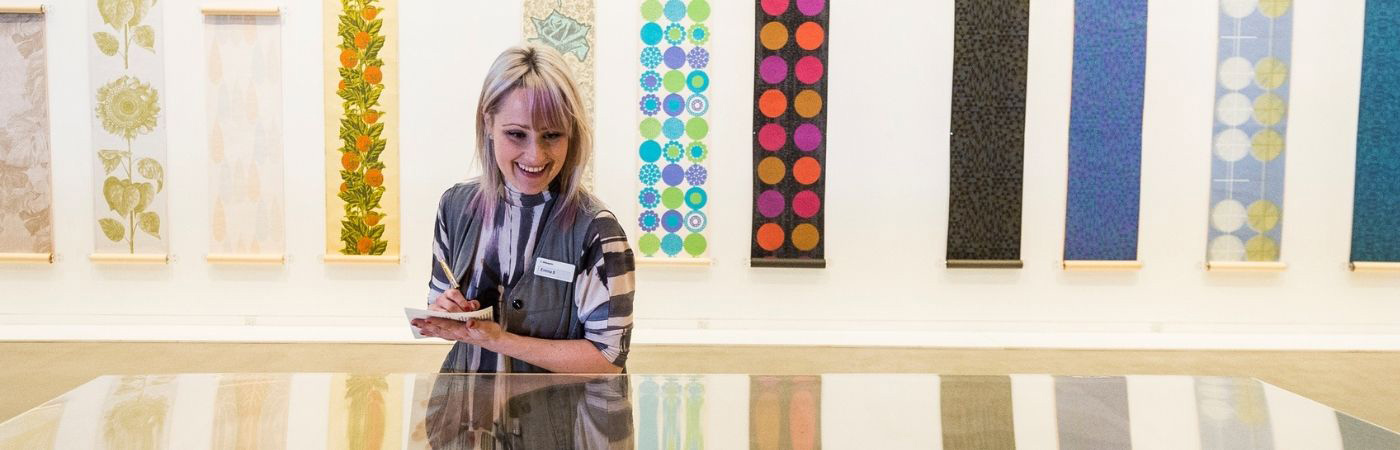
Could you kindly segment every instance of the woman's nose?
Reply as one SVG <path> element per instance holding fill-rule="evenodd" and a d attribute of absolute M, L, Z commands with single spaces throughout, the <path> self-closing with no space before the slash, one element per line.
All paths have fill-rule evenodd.
<path fill-rule="evenodd" d="M 545 145 L 542 139 L 535 138 L 531 142 L 531 144 L 526 146 L 526 154 L 532 157 L 537 157 L 543 155 L 545 152 Z"/>

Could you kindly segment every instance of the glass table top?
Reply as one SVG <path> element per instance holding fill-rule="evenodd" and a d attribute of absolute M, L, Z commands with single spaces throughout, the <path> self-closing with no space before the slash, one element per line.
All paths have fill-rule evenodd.
<path fill-rule="evenodd" d="M 346 374 L 201 374 L 100 377 L 0 425 L 0 449 L 91 448 L 425 449 L 430 448 L 819 449 L 1252 449 L 1300 449 L 1317 450 L 1400 449 L 1400 436 L 1282 389 L 1248 378 L 1169 376 L 1076 377 L 1043 375 L 951 376 L 912 374 L 833 374 L 813 376 L 725 375 L 628 375 L 610 376 L 526 375 Z"/>

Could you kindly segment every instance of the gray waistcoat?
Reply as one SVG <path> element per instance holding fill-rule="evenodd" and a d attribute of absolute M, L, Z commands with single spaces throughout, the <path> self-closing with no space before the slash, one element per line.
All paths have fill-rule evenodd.
<path fill-rule="evenodd" d="M 591 196 L 584 195 L 580 202 L 578 211 L 569 223 L 559 216 L 558 206 L 550 207 L 537 238 L 533 256 L 536 260 L 527 261 L 521 279 L 505 289 L 494 311 L 496 320 L 510 333 L 545 339 L 583 339 L 583 323 L 578 317 L 574 294 L 574 280 L 586 269 L 579 263 L 585 249 L 588 228 L 594 218 L 603 210 Z M 473 199 L 478 191 L 478 182 L 472 181 L 455 185 L 443 195 L 445 229 L 454 254 L 446 255 L 457 279 L 469 284 L 474 271 L 472 267 L 482 230 L 481 221 L 492 218 L 478 218 Z M 538 257 L 572 265 L 576 269 L 567 282 L 533 274 Z M 473 346 L 459 342 L 454 345 L 441 367 L 443 372 L 467 372 Z M 516 373 L 549 372 L 545 369 L 512 358 L 506 370 Z M 495 366 L 481 368 L 487 371 L 493 370 Z"/>

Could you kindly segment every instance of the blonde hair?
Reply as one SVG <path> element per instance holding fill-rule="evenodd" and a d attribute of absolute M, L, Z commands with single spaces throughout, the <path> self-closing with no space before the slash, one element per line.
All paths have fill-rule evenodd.
<path fill-rule="evenodd" d="M 568 150 L 559 174 L 551 183 L 550 189 L 559 195 L 558 209 L 564 217 L 571 219 L 588 193 L 582 185 L 586 164 L 592 154 L 593 130 L 579 94 L 578 85 L 560 53 L 550 48 L 533 44 L 525 44 L 509 48 L 499 55 L 490 68 L 483 84 L 476 116 L 476 150 L 478 162 L 482 168 L 478 194 L 473 201 L 486 219 L 486 226 L 490 230 L 496 207 L 505 197 L 505 179 L 496 164 L 490 126 L 491 119 L 508 95 L 518 89 L 523 90 L 530 108 L 534 129 L 561 129 L 567 136 Z"/>

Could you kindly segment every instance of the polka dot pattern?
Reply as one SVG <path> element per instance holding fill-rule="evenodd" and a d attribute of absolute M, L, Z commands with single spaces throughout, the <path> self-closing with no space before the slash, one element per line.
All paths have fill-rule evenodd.
<path fill-rule="evenodd" d="M 708 156 L 709 123 L 705 118 L 709 110 L 710 54 L 706 46 L 710 41 L 711 29 L 704 23 L 711 15 L 711 0 L 643 0 L 640 10 L 640 49 L 638 63 L 639 82 L 637 86 L 639 133 L 639 177 L 637 249 L 643 257 L 676 258 L 697 258 L 706 256 L 708 243 L 703 233 L 709 221 L 703 210 L 709 201 L 705 186 L 709 174 L 704 164 Z"/>
<path fill-rule="evenodd" d="M 823 214 L 827 78 L 829 12 L 827 0 L 758 0 L 756 7 L 753 130 L 754 192 L 751 261 L 754 266 L 820 267 L 824 258 Z"/>
<path fill-rule="evenodd" d="M 1212 147 L 1210 215 L 1207 251 L 1207 261 L 1278 261 L 1282 236 L 1284 169 L 1290 88 L 1293 10 L 1290 0 L 1222 0 L 1219 12 L 1219 37 L 1215 111 Z"/>

